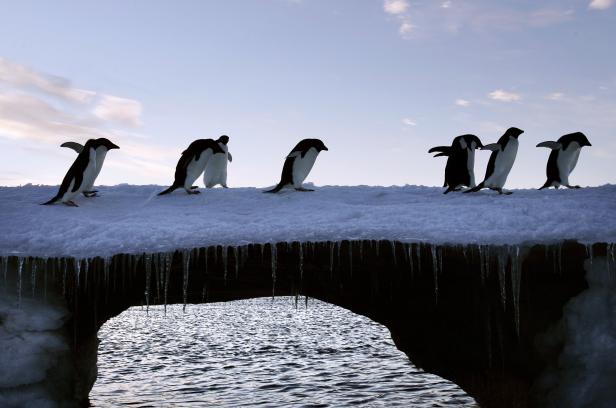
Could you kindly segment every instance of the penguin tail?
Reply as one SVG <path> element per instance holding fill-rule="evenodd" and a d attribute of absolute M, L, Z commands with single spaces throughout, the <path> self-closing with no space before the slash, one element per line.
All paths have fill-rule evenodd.
<path fill-rule="evenodd" d="M 543 189 L 551 187 L 552 183 L 552 181 L 548 179 L 543 186 L 538 189 L 539 190 L 543 190 Z"/>
<path fill-rule="evenodd" d="M 448 187 L 443 193 L 443 194 L 447 194 L 452 191 L 454 191 L 454 189 L 450 187 Z"/>
<path fill-rule="evenodd" d="M 484 182 L 481 183 L 475 187 L 465 191 L 463 192 L 466 193 L 477 192 L 484 188 Z"/>
<path fill-rule="evenodd" d="M 160 196 L 168 194 L 172 192 L 178 188 L 180 186 L 172 185 L 167 189 L 159 193 L 158 192 L 158 196 Z"/>
<path fill-rule="evenodd" d="M 41 205 L 49 205 L 53 204 L 59 200 L 61 196 L 57 195 L 48 201 L 44 203 L 41 203 Z"/>
<path fill-rule="evenodd" d="M 263 193 L 276 193 L 280 191 L 284 187 L 283 183 L 279 183 L 277 186 L 270 190 L 263 191 Z"/>

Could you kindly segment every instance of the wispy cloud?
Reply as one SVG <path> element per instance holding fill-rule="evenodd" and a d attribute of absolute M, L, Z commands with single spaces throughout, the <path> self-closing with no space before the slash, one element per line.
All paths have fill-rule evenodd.
<path fill-rule="evenodd" d="M 521 96 L 519 94 L 512 92 L 510 92 L 500 89 L 488 93 L 490 94 L 488 95 L 490 99 L 502 102 L 515 102 L 521 100 Z"/>
<path fill-rule="evenodd" d="M 141 122 L 140 118 L 142 111 L 142 107 L 141 103 L 135 100 L 109 95 L 103 95 L 100 100 L 99 104 L 95 108 L 93 112 L 96 116 L 104 120 L 132 126 L 140 126 Z"/>
<path fill-rule="evenodd" d="M 546 98 L 547 99 L 553 101 L 561 101 L 563 100 L 565 96 L 564 93 L 560 92 L 554 92 L 552 93 L 547 95 Z"/>
<path fill-rule="evenodd" d="M 91 138 L 106 137 L 120 145 L 121 164 L 110 162 L 109 166 L 120 166 L 141 174 L 161 174 L 169 169 L 160 162 L 176 160 L 176 152 L 170 152 L 161 147 L 153 146 L 143 141 L 144 135 L 136 135 L 124 128 L 130 129 L 141 124 L 142 104 L 137 100 L 75 88 L 68 79 L 37 72 L 30 68 L 0 58 L 0 90 L 0 138 L 19 141 L 20 147 L 40 149 L 42 143 L 60 151 L 59 145 L 66 141 L 74 141 L 82 143 Z"/>
<path fill-rule="evenodd" d="M 470 101 L 463 99 L 457 99 L 455 102 L 456 105 L 462 107 L 469 107 L 471 103 Z"/>
<path fill-rule="evenodd" d="M 403 118 L 402 121 L 403 124 L 407 126 L 415 126 L 417 125 L 416 121 L 410 118 Z"/>
<path fill-rule="evenodd" d="M 409 3 L 405 0 L 384 0 L 383 7 L 384 11 L 388 14 L 394 16 L 398 20 L 399 26 L 398 32 L 401 36 L 406 38 L 412 32 L 415 27 L 412 23 L 409 12 Z"/>
<path fill-rule="evenodd" d="M 90 102 L 96 93 L 95 92 L 73 87 L 69 80 L 59 77 L 39 73 L 25 66 L 0 58 L 0 83 L 8 84 L 9 86 L 37 91 L 72 102 L 83 103 Z"/>
<path fill-rule="evenodd" d="M 615 1 L 616 0 L 592 0 L 589 5 L 588 7 L 591 9 L 598 10 L 605 10 L 609 8 L 614 5 Z"/>

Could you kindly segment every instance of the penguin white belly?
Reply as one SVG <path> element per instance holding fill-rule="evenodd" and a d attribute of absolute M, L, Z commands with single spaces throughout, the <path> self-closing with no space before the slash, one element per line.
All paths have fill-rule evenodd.
<path fill-rule="evenodd" d="M 70 201 L 81 193 L 81 192 L 86 191 L 86 183 L 93 179 L 96 169 L 96 152 L 94 149 L 90 149 L 89 161 L 84 171 L 82 181 L 80 187 L 76 191 L 72 192 L 75 182 L 75 177 L 71 182 L 67 191 L 62 197 L 61 202 L 66 202 Z"/>
<path fill-rule="evenodd" d="M 581 147 L 575 141 L 569 145 L 567 150 L 561 150 L 558 155 L 557 160 L 557 166 L 559 170 L 559 177 L 561 181 L 560 184 L 563 185 L 569 185 L 569 175 L 574 169 L 577 163 L 581 151 Z"/>
<path fill-rule="evenodd" d="M 212 156 L 208 162 L 205 169 L 204 179 L 204 185 L 209 188 L 213 187 L 218 184 L 226 186 L 227 176 L 227 169 L 228 157 L 227 153 L 217 153 Z"/>
<path fill-rule="evenodd" d="M 78 191 L 74 192 L 72 191 L 74 186 L 75 180 L 74 178 L 71 182 L 67 191 L 62 197 L 60 201 L 63 203 L 70 201 L 77 196 L 80 192 Z"/>
<path fill-rule="evenodd" d="M 294 188 L 301 188 L 304 181 L 307 177 L 311 170 L 315 162 L 318 155 L 318 151 L 314 148 L 310 148 L 302 159 L 301 154 L 296 156 L 293 165 L 293 182 Z"/>
<path fill-rule="evenodd" d="M 102 146 L 96 149 L 96 166 L 95 170 L 89 180 L 85 184 L 84 191 L 91 191 L 93 188 L 96 179 L 100 173 L 108 150 Z"/>
<path fill-rule="evenodd" d="M 186 171 L 186 177 L 184 185 L 184 188 L 190 189 L 193 184 L 198 177 L 202 174 L 206 167 L 206 165 L 211 156 L 211 151 L 206 152 L 202 152 L 198 160 L 194 159 L 188 164 Z"/>
<path fill-rule="evenodd" d="M 467 163 L 467 171 L 470 177 L 470 183 L 469 187 L 474 188 L 476 185 L 474 171 L 475 154 L 475 150 L 473 149 L 468 152 Z"/>
<path fill-rule="evenodd" d="M 507 144 L 504 150 L 498 152 L 495 162 L 494 172 L 485 183 L 485 187 L 498 188 L 502 188 L 505 184 L 516 157 L 518 148 L 518 141 L 515 139 L 511 139 Z"/>

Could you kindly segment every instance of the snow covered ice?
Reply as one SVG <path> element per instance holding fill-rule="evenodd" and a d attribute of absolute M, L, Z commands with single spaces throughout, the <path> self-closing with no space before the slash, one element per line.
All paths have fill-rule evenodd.
<path fill-rule="evenodd" d="M 487 191 L 476 195 L 451 194 L 443 195 L 441 188 L 410 186 L 397 187 L 337 186 L 319 187 L 315 193 L 302 193 L 286 190 L 277 195 L 264 194 L 257 188 L 213 189 L 194 197 L 178 192 L 165 197 L 156 197 L 162 187 L 123 185 L 99 188 L 101 198 L 78 198 L 79 209 L 61 205 L 47 206 L 38 205 L 55 194 L 57 187 L 28 185 L 21 187 L 0 187 L 0 255 L 37 256 L 108 256 L 118 253 L 165 252 L 177 249 L 221 245 L 294 241 L 327 241 L 363 239 L 397 240 L 403 242 L 425 242 L 441 244 L 501 244 L 544 243 L 573 239 L 583 242 L 616 242 L 616 186 L 612 185 L 574 190 L 516 190 L 512 196 L 504 197 Z"/>

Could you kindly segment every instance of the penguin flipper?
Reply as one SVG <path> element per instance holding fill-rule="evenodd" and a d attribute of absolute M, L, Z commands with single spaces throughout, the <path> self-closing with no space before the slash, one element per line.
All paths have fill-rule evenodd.
<path fill-rule="evenodd" d="M 429 149 L 428 153 L 440 152 L 441 153 L 448 153 L 451 149 L 451 147 L 449 146 L 437 146 L 430 149 Z"/>
<path fill-rule="evenodd" d="M 449 153 L 445 152 L 441 152 L 443 153 L 439 153 L 433 156 L 434 157 L 443 157 L 441 156 L 448 157 L 449 155 Z"/>
<path fill-rule="evenodd" d="M 501 149 L 501 145 L 498 143 L 494 143 L 486 145 L 485 145 L 479 149 L 484 150 L 497 151 Z"/>
<path fill-rule="evenodd" d="M 232 156 L 230 152 L 228 152 L 228 161 L 231 162 L 232 162 Z"/>
<path fill-rule="evenodd" d="M 81 152 L 83 149 L 83 145 L 80 144 L 76 142 L 66 142 L 60 145 L 63 147 L 69 148 L 73 150 L 78 153 L 82 153 Z"/>
<path fill-rule="evenodd" d="M 545 147 L 550 149 L 555 150 L 562 148 L 562 144 L 557 142 L 551 141 L 546 141 L 544 142 L 538 143 L 536 147 Z"/>

